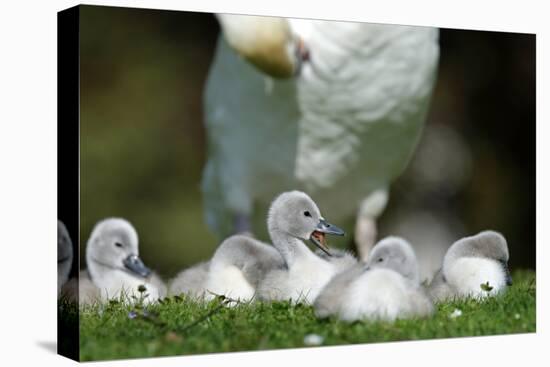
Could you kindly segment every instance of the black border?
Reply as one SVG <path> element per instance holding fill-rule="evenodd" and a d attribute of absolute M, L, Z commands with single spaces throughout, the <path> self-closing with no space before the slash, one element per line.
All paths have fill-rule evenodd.
<path fill-rule="evenodd" d="M 57 40 L 58 44 L 57 57 L 57 71 L 58 95 L 57 104 L 58 126 L 57 136 L 58 142 L 57 201 L 58 219 L 64 222 L 72 240 L 74 249 L 73 264 L 70 277 L 78 276 L 79 243 L 79 98 L 79 22 L 80 8 L 76 6 L 57 13 Z M 79 361 L 79 321 L 78 306 L 69 310 L 65 307 L 58 307 L 57 332 L 58 354 L 74 360 Z"/>

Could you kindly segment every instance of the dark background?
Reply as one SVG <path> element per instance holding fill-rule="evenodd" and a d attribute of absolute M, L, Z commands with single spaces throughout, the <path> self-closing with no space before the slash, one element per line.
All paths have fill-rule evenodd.
<path fill-rule="evenodd" d="M 165 277 L 173 276 L 178 270 L 210 256 L 219 242 L 204 224 L 200 188 L 201 171 L 205 161 L 205 133 L 203 125 L 202 93 L 220 28 L 211 14 L 85 6 L 81 10 L 81 158 L 81 263 L 83 267 L 86 240 L 95 222 L 107 216 L 123 216 L 134 224 L 140 236 L 140 250 L 145 262 Z M 443 238 L 455 238 L 489 228 L 499 230 L 508 238 L 512 268 L 535 268 L 535 35 L 442 29 L 440 33 L 441 56 L 438 78 L 425 131 L 418 150 L 405 174 L 393 185 L 389 207 L 381 218 L 382 234 L 395 233 L 412 218 L 423 223 L 407 223 L 425 234 L 444 232 Z"/>

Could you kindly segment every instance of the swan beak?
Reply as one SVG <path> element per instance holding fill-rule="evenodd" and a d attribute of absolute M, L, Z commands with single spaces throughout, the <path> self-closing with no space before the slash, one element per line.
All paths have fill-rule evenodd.
<path fill-rule="evenodd" d="M 315 230 L 311 233 L 310 239 L 314 245 L 323 251 L 329 256 L 332 256 L 328 247 L 326 243 L 325 235 L 330 234 L 328 235 L 333 235 L 344 236 L 345 232 L 337 226 L 331 224 L 322 218 L 321 218 Z"/>
<path fill-rule="evenodd" d="M 337 226 L 333 225 L 328 222 L 323 218 L 321 218 L 316 228 L 316 232 L 320 232 L 326 234 L 341 236 L 345 236 L 345 232 Z"/>
<path fill-rule="evenodd" d="M 146 277 L 150 275 L 151 271 L 148 267 L 146 267 L 141 259 L 136 255 L 130 255 L 125 259 L 124 259 L 123 263 L 126 269 L 135 274 L 145 278 Z"/>
<path fill-rule="evenodd" d="M 504 264 L 505 277 L 506 283 L 507 286 L 511 286 L 513 283 L 511 275 L 508 267 L 507 264 Z"/>

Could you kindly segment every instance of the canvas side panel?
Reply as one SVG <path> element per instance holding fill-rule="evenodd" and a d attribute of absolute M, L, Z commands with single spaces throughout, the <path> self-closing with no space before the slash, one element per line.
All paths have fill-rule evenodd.
<path fill-rule="evenodd" d="M 64 223 L 71 240 L 73 248 L 72 264 L 69 277 L 73 282 L 72 292 L 73 297 L 62 297 L 58 299 L 58 353 L 74 360 L 79 360 L 79 331 L 78 296 L 79 240 L 79 106 L 79 7 L 73 7 L 58 13 L 58 103 L 57 107 L 58 119 L 58 219 Z"/>

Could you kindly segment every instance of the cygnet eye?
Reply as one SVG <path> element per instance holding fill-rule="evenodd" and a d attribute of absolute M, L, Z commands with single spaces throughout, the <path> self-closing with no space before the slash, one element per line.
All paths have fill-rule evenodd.
<path fill-rule="evenodd" d="M 121 243 L 117 242 L 116 242 L 113 244 L 117 247 L 122 248 L 123 246 Z"/>
<path fill-rule="evenodd" d="M 305 211 L 303 214 L 305 215 L 303 216 L 310 217 L 311 217 L 311 215 L 309 211 Z"/>
<path fill-rule="evenodd" d="M 383 262 L 384 259 L 383 258 L 379 258 L 378 257 L 377 262 Z"/>

